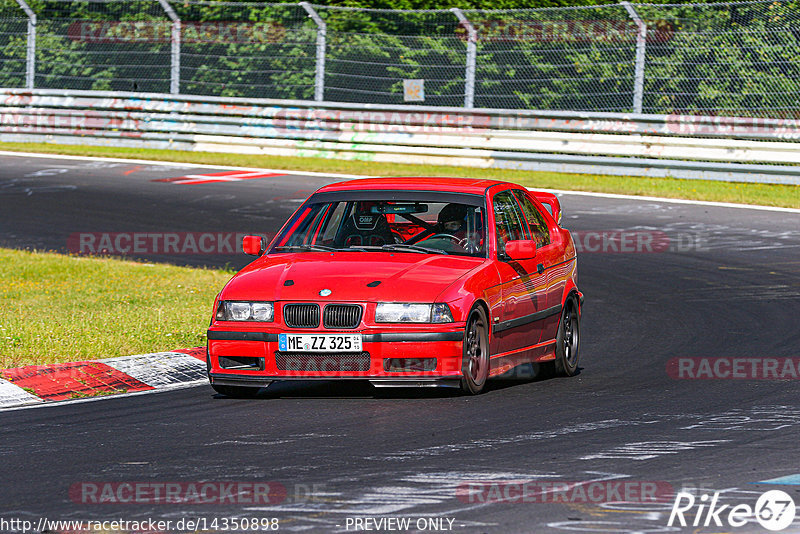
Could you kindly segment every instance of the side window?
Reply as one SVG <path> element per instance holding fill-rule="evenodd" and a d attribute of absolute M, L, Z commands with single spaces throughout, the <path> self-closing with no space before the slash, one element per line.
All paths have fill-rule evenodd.
<path fill-rule="evenodd" d="M 332 208 L 332 212 L 326 222 L 322 243 L 328 245 L 333 243 L 337 232 L 342 225 L 345 211 L 347 207 L 347 203 L 343 202 L 336 202 Z"/>
<path fill-rule="evenodd" d="M 503 191 L 494 196 L 494 209 L 496 229 L 496 234 L 498 246 L 498 255 L 505 254 L 505 245 L 507 241 L 527 239 L 527 233 L 525 228 L 524 221 L 519 205 L 510 191 Z"/>
<path fill-rule="evenodd" d="M 518 199 L 527 220 L 531 237 L 537 244 L 537 248 L 550 244 L 550 238 L 549 229 L 544 218 L 535 205 L 523 191 L 515 190 L 514 194 Z"/>
<path fill-rule="evenodd" d="M 303 244 L 316 244 L 319 233 L 321 224 L 323 224 L 329 210 L 329 206 L 323 206 L 312 220 L 303 241 Z"/>

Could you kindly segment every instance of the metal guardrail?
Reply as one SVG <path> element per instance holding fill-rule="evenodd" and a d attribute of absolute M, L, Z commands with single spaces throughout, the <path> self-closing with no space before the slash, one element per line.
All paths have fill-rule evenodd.
<path fill-rule="evenodd" d="M 800 185 L 800 120 L 572 112 L 394 106 L 189 96 L 161 94 L 47 90 L 1 89 L 0 94 L 0 141 L 101 145 L 409 163 L 618 175 L 660 176 Z"/>

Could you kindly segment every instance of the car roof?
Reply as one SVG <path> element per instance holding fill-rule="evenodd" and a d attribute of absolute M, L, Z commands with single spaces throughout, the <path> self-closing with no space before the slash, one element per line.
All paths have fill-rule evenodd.
<path fill-rule="evenodd" d="M 378 190 L 393 190 L 400 189 L 404 190 L 437 191 L 479 194 L 483 195 L 488 188 L 500 184 L 506 185 L 510 182 L 471 178 L 433 177 L 383 177 L 381 178 L 371 178 L 357 179 L 333 184 L 322 187 L 318 192 Z"/>

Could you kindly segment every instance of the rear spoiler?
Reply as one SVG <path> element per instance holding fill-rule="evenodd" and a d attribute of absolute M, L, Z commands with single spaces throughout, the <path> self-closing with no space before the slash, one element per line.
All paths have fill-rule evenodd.
<path fill-rule="evenodd" d="M 545 207 L 550 213 L 560 227 L 562 216 L 560 203 L 557 197 L 552 193 L 536 191 L 532 191 L 532 193 Z"/>

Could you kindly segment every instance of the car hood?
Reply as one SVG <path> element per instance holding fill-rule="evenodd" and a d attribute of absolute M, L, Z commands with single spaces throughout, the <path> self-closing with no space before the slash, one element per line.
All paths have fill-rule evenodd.
<path fill-rule="evenodd" d="M 246 267 L 227 284 L 220 297 L 225 300 L 304 301 L 348 301 L 371 302 L 383 301 L 408 302 L 434 302 L 438 295 L 454 282 L 483 263 L 485 259 L 477 258 L 407 253 L 359 252 L 342 252 L 328 253 L 307 252 L 292 254 L 278 254 L 262 257 Z M 324 298 L 318 293 L 326 288 L 332 292 Z"/>

